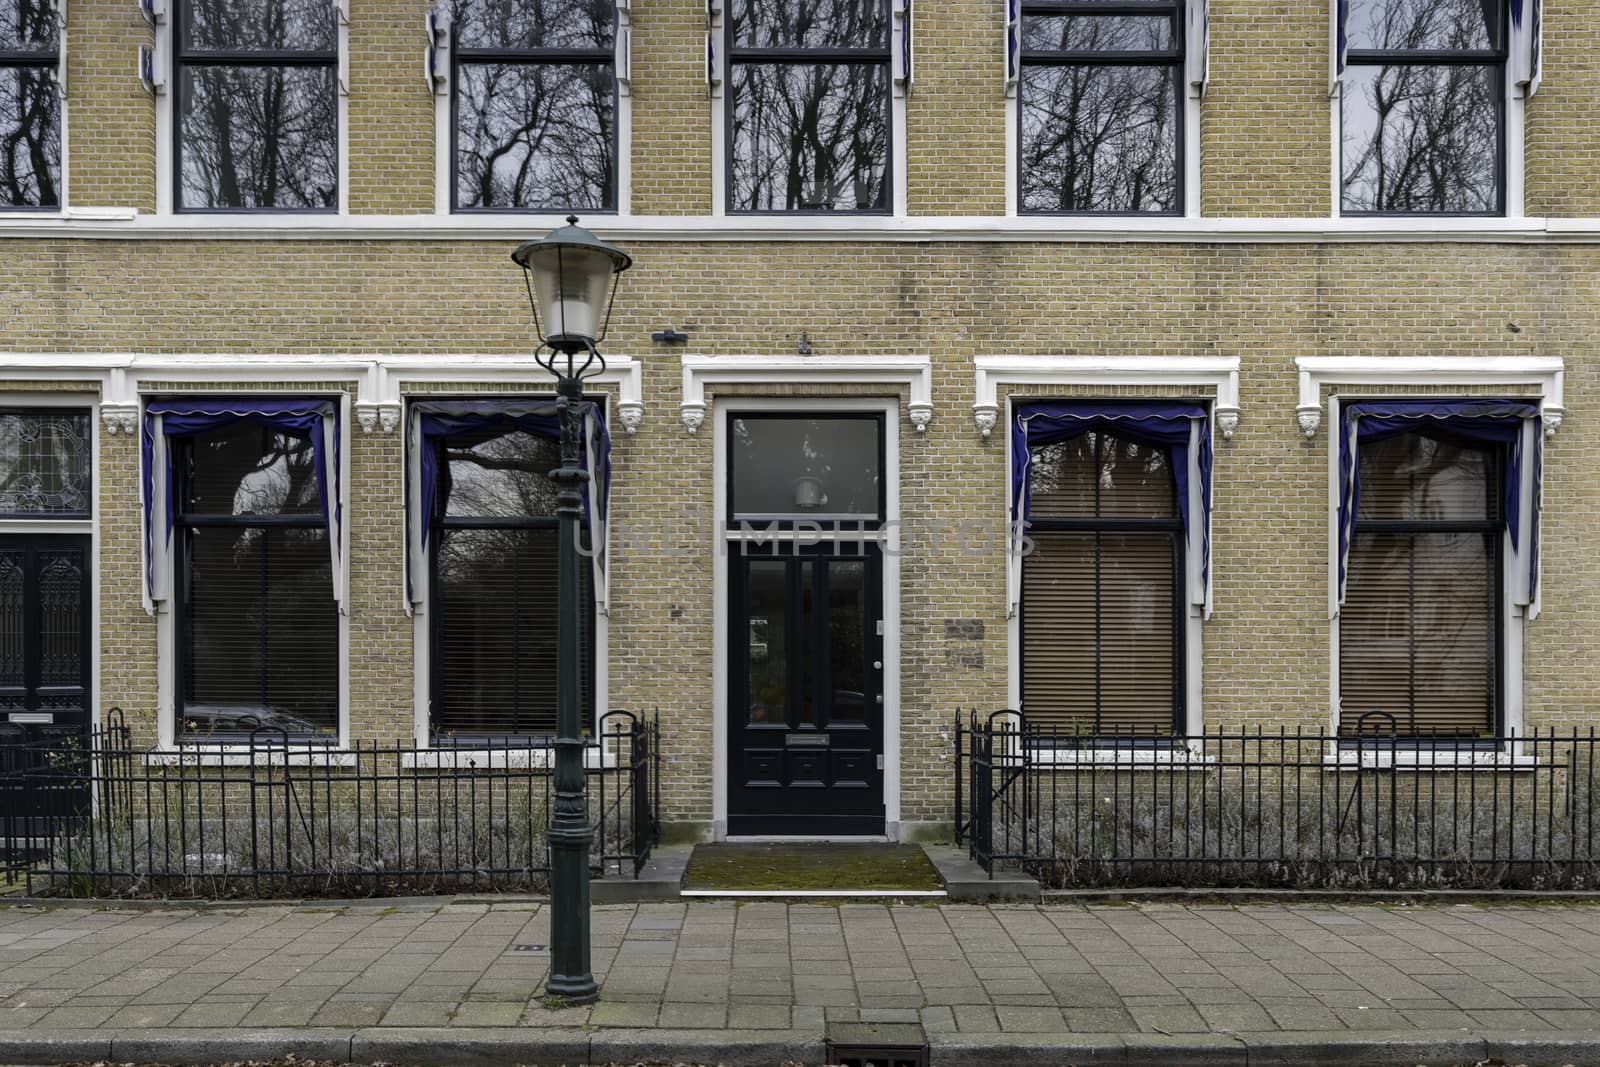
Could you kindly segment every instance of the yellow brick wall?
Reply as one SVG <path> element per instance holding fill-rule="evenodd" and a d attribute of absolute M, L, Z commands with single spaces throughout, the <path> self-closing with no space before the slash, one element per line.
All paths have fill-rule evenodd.
<path fill-rule="evenodd" d="M 1600 600 L 1592 518 L 1600 498 L 1600 425 L 1586 414 L 1600 396 L 1600 372 L 1588 349 L 1599 326 L 1600 257 L 1585 246 L 979 244 L 635 244 L 608 350 L 643 360 L 646 418 L 637 435 L 616 434 L 613 514 L 649 540 L 615 545 L 610 675 L 613 707 L 661 709 L 669 770 L 663 786 L 672 819 L 709 818 L 712 615 L 712 425 L 689 436 L 678 419 L 681 350 L 651 345 L 648 333 L 670 321 L 691 332 L 688 352 L 792 355 L 802 329 L 819 355 L 927 354 L 933 360 L 935 417 L 925 435 L 901 420 L 901 503 L 910 530 L 903 564 L 902 707 L 906 818 L 943 819 L 948 805 L 946 729 L 956 707 L 999 708 L 1006 700 L 1005 564 L 998 548 L 1007 481 L 1002 432 L 984 442 L 971 421 L 973 354 L 1236 355 L 1242 359 L 1240 430 L 1216 455 L 1215 614 L 1204 631 L 1204 700 L 1208 723 L 1324 724 L 1328 690 L 1326 433 L 1309 442 L 1297 431 L 1295 355 L 1558 355 L 1567 358 L 1568 418 L 1546 452 L 1545 615 L 1528 627 L 1525 690 L 1530 725 L 1596 721 L 1600 682 L 1588 667 Z M 350 353 L 526 352 L 525 311 L 519 280 L 497 244 L 382 245 L 384 269 L 370 270 L 363 242 L 16 242 L 0 270 L 0 293 L 29 293 L 14 309 L 7 346 L 20 351 L 204 351 Z M 411 626 L 400 601 L 402 471 L 399 435 L 353 433 L 351 716 L 357 737 L 407 737 L 412 719 Z M 103 436 L 101 489 L 104 695 L 147 726 L 155 698 L 154 625 L 139 605 L 136 457 L 130 438 Z M 918 541 L 917 524 L 938 516 L 987 522 L 991 552 Z M 133 259 L 171 285 L 140 294 L 98 264 Z M 946 638 L 946 618 L 981 619 L 985 636 L 975 644 Z M 850 395 L 897 395 L 893 389 L 853 387 Z"/>
<path fill-rule="evenodd" d="M 433 5 L 431 0 L 355 0 L 348 32 L 350 82 L 348 104 L 348 207 L 353 214 L 431 213 L 435 205 L 434 156 L 434 97 L 423 74 L 424 16 Z"/>

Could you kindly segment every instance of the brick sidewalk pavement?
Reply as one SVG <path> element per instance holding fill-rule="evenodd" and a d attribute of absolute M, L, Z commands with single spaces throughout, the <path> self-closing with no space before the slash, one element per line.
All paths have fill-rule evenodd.
<path fill-rule="evenodd" d="M 592 1008 L 553 1008 L 540 999 L 548 957 L 547 911 L 538 904 L 410 903 L 131 910 L 0 905 L 0 1032 L 35 1035 L 137 1031 L 151 1035 L 249 1029 L 536 1028 L 592 1033 L 599 1029 L 821 1033 L 847 1023 L 918 1024 L 937 1050 L 941 1042 L 1047 1044 L 1080 1035 L 1173 1038 L 1189 1035 L 1311 1037 L 1465 1034 L 1555 1038 L 1593 1032 L 1600 1051 L 1600 907 L 1584 905 L 1447 905 L 831 906 L 707 903 L 598 907 L 594 915 L 594 964 L 604 999 Z"/>

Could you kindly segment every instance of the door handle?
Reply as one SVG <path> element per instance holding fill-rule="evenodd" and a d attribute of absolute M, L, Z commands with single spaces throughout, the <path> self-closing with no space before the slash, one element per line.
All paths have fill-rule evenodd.
<path fill-rule="evenodd" d="M 881 670 L 883 665 L 881 660 L 875 660 L 873 663 L 873 668 L 877 670 Z"/>
<path fill-rule="evenodd" d="M 880 693 L 875 696 L 875 702 L 880 705 L 883 704 L 883 695 Z"/>

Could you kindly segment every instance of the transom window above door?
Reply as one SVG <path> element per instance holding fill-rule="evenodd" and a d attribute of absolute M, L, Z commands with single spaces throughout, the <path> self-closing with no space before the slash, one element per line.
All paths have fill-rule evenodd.
<path fill-rule="evenodd" d="M 90 415 L 86 409 L 36 408 L 0 413 L 0 518 L 88 518 L 90 513 L 93 457 Z"/>
<path fill-rule="evenodd" d="M 617 9 L 611 0 L 452 0 L 452 117 L 453 205 L 456 210 L 615 211 L 618 205 L 618 154 Z"/>
<path fill-rule="evenodd" d="M 884 513 L 884 426 L 881 414 L 819 416 L 803 414 L 773 413 L 756 414 L 733 412 L 729 419 L 729 518 L 731 522 L 855 521 L 870 526 L 882 521 Z"/>
<path fill-rule="evenodd" d="M 891 205 L 891 23 L 888 0 L 728 0 L 728 205 L 733 212 L 889 212 Z"/>

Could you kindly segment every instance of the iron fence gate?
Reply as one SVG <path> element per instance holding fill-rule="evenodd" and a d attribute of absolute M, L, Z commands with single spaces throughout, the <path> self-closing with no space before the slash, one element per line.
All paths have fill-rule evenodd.
<path fill-rule="evenodd" d="M 553 800 L 554 742 L 546 738 L 475 739 L 470 749 L 373 742 L 338 748 L 261 729 L 236 748 L 181 746 L 172 752 L 135 749 L 119 710 L 85 739 L 0 746 L 0 881 L 25 884 L 29 894 L 184 896 L 188 897 L 366 895 L 395 893 L 540 889 L 550 871 L 545 825 Z M 659 837 L 659 717 L 616 711 L 604 715 L 584 751 L 593 838 L 590 867 L 595 875 L 637 877 Z M 14 800 L 25 795 L 54 797 L 27 810 Z"/>
<path fill-rule="evenodd" d="M 1210 887 L 1316 886 L 1338 888 L 1586 888 L 1600 886 L 1600 828 L 1597 824 L 1596 739 L 1593 730 L 1418 741 L 1393 732 L 1334 734 L 1301 730 L 1226 729 L 1191 735 L 1070 735 L 1005 710 L 986 716 L 958 712 L 954 730 L 956 838 L 991 875 L 997 866 L 1027 869 L 1055 888 L 1167 885 Z"/>

